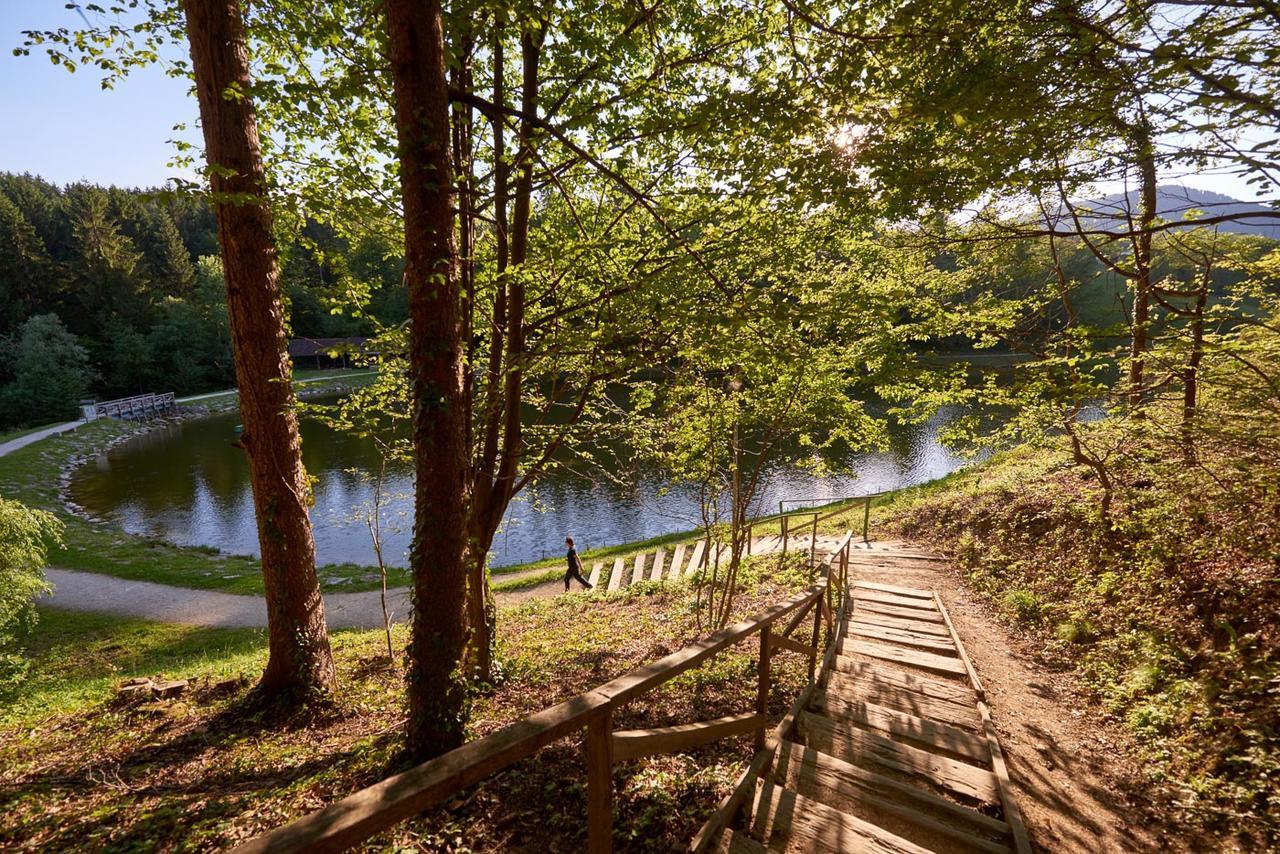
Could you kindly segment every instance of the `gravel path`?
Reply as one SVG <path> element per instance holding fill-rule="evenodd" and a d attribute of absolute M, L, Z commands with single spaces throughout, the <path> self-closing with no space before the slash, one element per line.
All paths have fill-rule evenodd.
<path fill-rule="evenodd" d="M 52 596 L 41 600 L 42 604 L 67 610 L 113 614 L 118 616 L 206 627 L 266 628 L 266 606 L 263 597 L 177 587 L 98 574 L 50 568 L 45 572 L 54 589 Z M 379 591 L 324 594 L 329 628 L 375 628 L 383 625 Z M 514 604 L 530 599 L 554 596 L 563 590 L 561 583 L 557 581 L 524 590 L 495 593 L 498 606 Z M 388 590 L 389 606 L 394 620 L 401 623 L 409 613 L 408 588 Z"/>
<path fill-rule="evenodd" d="M 73 430 L 87 423 L 83 419 L 50 426 L 0 444 L 0 457 L 4 456 L 50 436 Z"/>

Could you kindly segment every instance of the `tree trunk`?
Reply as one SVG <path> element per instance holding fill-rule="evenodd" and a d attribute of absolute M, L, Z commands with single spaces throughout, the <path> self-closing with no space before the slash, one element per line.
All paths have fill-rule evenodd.
<path fill-rule="evenodd" d="M 442 12 L 439 0 L 389 0 L 385 3 L 390 63 L 394 88 L 405 224 L 405 251 L 411 334 L 411 366 L 414 394 L 415 516 L 410 558 L 412 574 L 413 619 L 408 666 L 409 713 L 406 749 L 415 760 L 436 756 L 463 743 L 466 718 L 465 685 L 460 666 L 465 645 L 467 457 L 464 390 L 463 327 L 454 242 L 448 94 L 445 72 Z"/>
<path fill-rule="evenodd" d="M 472 511 L 471 540 L 475 552 L 470 557 L 471 581 L 468 606 L 471 617 L 469 668 L 473 677 L 486 682 L 492 677 L 495 611 L 485 565 L 488 547 L 513 496 L 523 444 L 521 404 L 524 354 L 525 288 L 520 270 L 508 277 L 508 266 L 519 268 L 527 259 L 531 208 L 534 124 L 528 117 L 536 114 L 539 83 L 538 68 L 545 28 L 536 36 L 526 30 L 521 36 L 522 68 L 521 119 L 517 160 L 518 167 L 509 239 L 509 259 L 506 213 L 508 175 L 500 157 L 504 143 L 500 119 L 495 124 L 495 220 L 498 225 L 498 260 L 499 294 L 496 298 L 493 351 L 505 350 L 505 372 L 501 370 L 501 359 L 491 359 L 486 407 L 487 429 L 476 498 Z M 495 64 L 495 97 L 501 97 L 502 76 Z M 499 422 L 502 436 L 500 457 L 497 439 Z M 496 49 L 494 62 L 501 62 L 502 52 Z M 505 332 L 505 342 L 498 343 L 499 332 Z"/>
<path fill-rule="evenodd" d="M 1194 463 L 1197 459 L 1195 444 L 1195 427 L 1197 418 L 1199 369 L 1204 355 L 1205 315 L 1209 284 L 1210 270 L 1206 268 L 1205 277 L 1197 293 L 1195 306 L 1191 321 L 1191 341 L 1190 352 L 1183 373 L 1183 382 L 1184 390 L 1181 429 L 1184 457 L 1190 463 Z"/>
<path fill-rule="evenodd" d="M 315 572 L 313 535 L 309 517 L 310 485 L 302 461 L 286 340 L 279 274 L 254 107 L 248 97 L 225 97 L 229 89 L 247 93 L 250 81 L 243 22 L 237 0 L 185 0 L 186 20 L 227 288 L 227 302 L 243 429 L 240 440 L 248 458 L 258 531 L 268 615 L 269 659 L 259 687 L 265 697 L 296 705 L 332 689 L 335 679 L 322 599 Z"/>
<path fill-rule="evenodd" d="M 1152 284 L 1152 227 L 1157 215 L 1157 175 L 1154 149 L 1149 127 L 1144 118 L 1136 134 L 1141 184 L 1140 189 L 1138 233 L 1134 241 L 1136 279 L 1134 281 L 1134 296 L 1128 390 L 1128 405 L 1134 413 L 1141 411 L 1144 399 L 1144 368 L 1148 337 L 1149 312 Z"/>

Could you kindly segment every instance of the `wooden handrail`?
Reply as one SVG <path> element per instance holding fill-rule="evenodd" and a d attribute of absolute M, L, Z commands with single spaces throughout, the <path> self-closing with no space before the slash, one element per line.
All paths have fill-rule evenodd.
<path fill-rule="evenodd" d="M 850 530 L 824 565 L 828 570 L 809 588 L 745 620 L 572 698 L 355 793 L 324 808 L 238 846 L 236 852 L 343 851 L 445 799 L 580 729 L 587 728 L 589 846 L 593 851 L 609 851 L 612 828 L 610 767 L 628 755 L 627 747 L 614 756 L 613 712 L 624 704 L 704 662 L 799 610 L 806 612 L 824 602 L 834 578 L 843 607 Z M 717 721 L 719 737 L 766 726 L 757 697 L 757 711 L 749 716 L 736 716 L 732 723 Z M 840 557 L 840 573 L 836 575 L 832 561 Z M 762 643 L 766 665 L 769 657 L 767 641 Z M 624 734 L 623 743 L 640 737 Z"/>

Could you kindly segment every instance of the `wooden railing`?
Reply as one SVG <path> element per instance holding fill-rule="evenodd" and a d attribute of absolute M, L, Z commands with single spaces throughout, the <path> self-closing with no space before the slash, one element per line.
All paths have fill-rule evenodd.
<path fill-rule="evenodd" d="M 770 658 L 781 652 L 797 652 L 809 657 L 809 686 L 804 693 L 811 691 L 819 654 L 819 633 L 825 621 L 829 656 L 835 628 L 834 611 L 843 612 L 846 598 L 849 549 L 852 535 L 849 531 L 821 566 L 815 583 L 806 590 L 752 617 L 579 695 L 351 795 L 327 807 L 239 846 L 237 852 L 343 851 L 404 820 L 449 799 L 453 795 L 549 745 L 584 729 L 587 770 L 588 850 L 594 853 L 611 851 L 613 815 L 612 767 L 617 763 L 649 755 L 678 752 L 735 735 L 753 734 L 757 749 L 766 743 L 767 705 L 771 680 Z M 755 703 L 751 711 L 707 721 L 641 730 L 614 731 L 613 715 L 627 703 L 756 635 L 760 637 Z M 813 636 L 810 645 L 790 638 L 809 612 L 813 612 Z M 778 633 L 773 627 L 785 618 L 786 622 Z"/>
<path fill-rule="evenodd" d="M 862 532 L 863 543 L 869 542 L 869 516 L 872 500 L 890 494 L 890 491 L 882 491 L 862 495 L 833 498 L 824 497 L 800 499 L 784 499 L 779 501 L 779 516 L 815 516 L 812 523 L 816 534 L 816 523 L 844 513 L 848 508 L 844 505 L 854 501 L 862 501 L 864 513 Z M 785 507 L 789 504 L 809 503 L 819 501 L 825 506 L 836 504 L 841 505 L 824 513 L 821 507 L 810 510 L 798 510 L 787 513 Z"/>

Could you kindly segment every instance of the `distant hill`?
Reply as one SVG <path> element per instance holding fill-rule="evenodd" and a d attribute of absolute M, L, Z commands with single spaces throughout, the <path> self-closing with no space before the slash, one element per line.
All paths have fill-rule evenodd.
<path fill-rule="evenodd" d="M 1157 206 L 1160 217 L 1170 221 L 1183 220 L 1189 211 L 1202 211 L 1207 216 L 1273 211 L 1280 213 L 1276 208 L 1256 203 L 1246 202 L 1218 193 L 1175 184 L 1162 187 L 1157 192 Z M 1115 225 L 1117 219 L 1124 219 L 1129 212 L 1136 212 L 1138 208 L 1138 191 L 1132 191 L 1127 194 L 1114 194 L 1080 203 L 1081 207 L 1094 211 L 1096 216 L 1083 221 L 1087 227 L 1104 228 Z M 1263 236 L 1275 240 L 1280 240 L 1280 218 L 1272 220 L 1262 219 L 1246 219 L 1221 223 L 1217 226 L 1222 231 Z"/>

